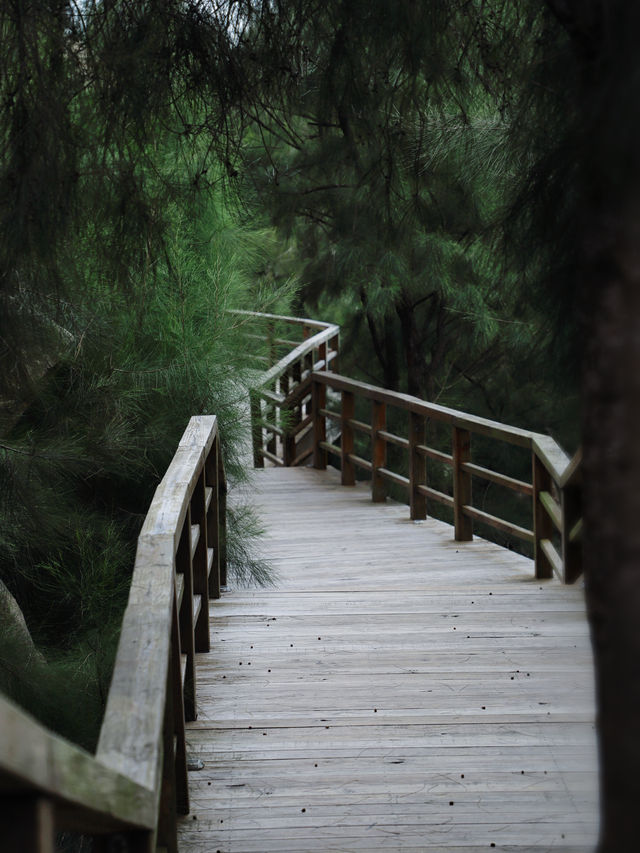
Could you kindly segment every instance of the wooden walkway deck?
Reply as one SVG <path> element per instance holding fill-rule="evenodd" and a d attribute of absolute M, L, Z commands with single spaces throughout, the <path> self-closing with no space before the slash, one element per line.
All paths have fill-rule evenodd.
<path fill-rule="evenodd" d="M 597 784 L 591 656 L 581 585 L 565 588 L 555 581 L 534 581 L 532 562 L 483 540 L 456 544 L 451 526 L 432 520 L 412 524 L 405 505 L 372 503 L 365 487 L 342 488 L 337 473 L 291 468 L 256 471 L 257 496 L 266 525 L 265 552 L 280 573 L 277 589 L 231 591 L 212 606 L 212 649 L 198 664 L 199 717 L 187 734 L 191 752 L 204 760 L 204 769 L 190 774 L 193 813 L 180 824 L 181 853 L 266 853 L 270 851 L 489 851 L 593 851 L 597 832 Z"/>

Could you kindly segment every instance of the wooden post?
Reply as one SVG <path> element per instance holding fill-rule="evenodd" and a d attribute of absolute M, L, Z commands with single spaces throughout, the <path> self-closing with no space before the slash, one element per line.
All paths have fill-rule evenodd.
<path fill-rule="evenodd" d="M 553 522 L 539 499 L 540 492 L 550 492 L 552 485 L 551 475 L 538 457 L 534 450 L 532 454 L 533 480 L 533 513 L 535 578 L 553 578 L 553 566 L 541 547 L 540 543 L 544 540 L 551 540 L 553 533 Z"/>
<path fill-rule="evenodd" d="M 277 425 L 278 417 L 278 409 L 275 404 L 268 403 L 265 407 L 265 418 L 267 422 Z M 277 434 L 273 431 L 270 438 L 267 438 L 266 448 L 271 453 L 277 456 Z M 269 428 L 266 429 L 267 436 L 269 436 Z"/>
<path fill-rule="evenodd" d="M 191 561 L 190 511 L 188 511 L 180 538 L 176 556 L 176 571 L 183 574 L 184 580 L 184 588 L 179 617 L 180 629 L 180 643 L 182 651 L 187 654 L 187 662 L 184 687 L 184 696 L 185 716 L 186 720 L 196 720 L 196 691 L 195 650 L 193 616 L 193 579 Z"/>
<path fill-rule="evenodd" d="M 343 391 L 341 397 L 341 482 L 343 486 L 351 486 L 355 485 L 355 466 L 348 456 L 354 452 L 354 430 L 349 421 L 355 418 L 355 395 L 351 392 Z"/>
<path fill-rule="evenodd" d="M 24 853 L 55 853 L 55 820 L 53 801 L 40 796 L 3 796 L 0 805 L 0 818 L 2 829 L 2 850 Z"/>
<path fill-rule="evenodd" d="M 385 430 L 386 424 L 386 404 L 378 401 L 374 400 L 372 404 L 372 476 L 371 485 L 373 502 L 384 502 L 386 499 L 386 490 L 384 481 L 378 473 L 378 469 L 385 467 L 386 461 L 386 442 L 379 434 L 380 430 Z"/>
<path fill-rule="evenodd" d="M 427 516 L 426 497 L 418 491 L 417 486 L 426 484 L 426 458 L 418 452 L 417 446 L 426 442 L 426 417 L 410 411 L 409 416 L 409 469 L 410 491 L 410 519 L 415 520 L 424 520 Z"/>
<path fill-rule="evenodd" d="M 319 356 L 319 360 L 323 362 L 323 363 L 320 369 L 326 371 L 328 370 L 327 357 L 328 347 L 326 342 L 319 345 L 318 352 Z"/>
<path fill-rule="evenodd" d="M 175 785 L 176 809 L 178 814 L 187 814 L 189 810 L 189 798 L 187 770 L 185 718 L 181 665 L 181 654 L 180 637 L 177 602 L 174 596 L 171 632 L 171 656 L 170 667 L 171 679 L 170 688 L 172 697 L 173 729 L 176 738 L 175 757 Z"/>
<path fill-rule="evenodd" d="M 470 431 L 454 426 L 452 435 L 453 445 L 453 477 L 454 517 L 455 539 L 459 541 L 471 541 L 473 537 L 473 530 L 472 519 L 464 514 L 463 507 L 472 503 L 472 479 L 471 474 L 463 470 L 462 464 L 471 461 L 470 446 Z"/>
<path fill-rule="evenodd" d="M 318 382 L 312 382 L 312 407 L 313 429 L 313 444 L 314 448 L 313 457 L 313 467 L 321 470 L 325 470 L 327 466 L 327 452 L 320 445 L 321 442 L 326 442 L 326 417 L 320 413 L 326 406 L 326 386 Z"/>
<path fill-rule="evenodd" d="M 337 333 L 329 342 L 331 350 L 336 353 L 336 355 L 327 367 L 327 371 L 328 370 L 335 373 L 339 373 L 339 336 Z"/>
<path fill-rule="evenodd" d="M 251 427 L 252 431 L 253 463 L 255 468 L 264 468 L 264 458 L 261 454 L 263 439 L 263 432 L 261 424 L 262 413 L 261 410 L 261 401 L 257 392 L 252 390 L 250 394 Z"/>
<path fill-rule="evenodd" d="M 175 666 L 173 662 L 173 650 L 171 650 L 171 658 L 167 678 L 167 684 L 163 730 L 162 775 L 158 816 L 158 845 L 169 853 L 178 853 L 177 842 L 177 809 L 176 786 L 176 756 L 177 750 L 174 746 L 174 734 L 175 730 L 174 717 L 173 671 Z"/>
<path fill-rule="evenodd" d="M 201 607 L 194 628 L 195 652 L 208 652 L 210 648 L 209 627 L 209 606 L 208 547 L 207 531 L 205 473 L 203 466 L 192 495 L 190 509 L 191 525 L 198 525 L 199 531 L 199 536 L 192 559 L 193 582 L 194 594 L 201 596 Z"/>
<path fill-rule="evenodd" d="M 217 435 L 205 463 L 206 482 L 212 493 L 207 514 L 206 524 L 207 530 L 207 541 L 208 547 L 213 549 L 213 564 L 210 571 L 208 584 L 209 596 L 213 599 L 219 599 L 221 582 L 220 575 L 220 538 L 219 513 L 219 499 L 218 456 L 220 452 L 219 445 L 219 438 Z"/>
<path fill-rule="evenodd" d="M 562 539 L 563 582 L 571 585 L 582 574 L 582 544 L 579 538 L 573 542 L 570 538 L 571 533 L 581 517 L 581 496 L 579 486 L 569 483 L 562 491 L 561 498 L 562 518 L 563 522 Z"/>

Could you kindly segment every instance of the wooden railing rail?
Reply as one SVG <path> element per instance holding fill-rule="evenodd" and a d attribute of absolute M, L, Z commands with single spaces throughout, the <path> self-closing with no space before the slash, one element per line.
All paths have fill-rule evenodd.
<path fill-rule="evenodd" d="M 266 459 L 274 465 L 284 466 L 299 465 L 312 455 L 311 376 L 314 370 L 336 370 L 339 347 L 339 327 L 333 324 L 277 315 L 238 311 L 233 313 L 247 321 L 249 339 L 261 342 L 269 354 L 263 357 L 269 366 L 257 379 L 250 393 L 254 466 L 263 467 Z M 289 328 L 286 338 L 277 333 L 277 327 Z M 278 346 L 287 350 L 283 357 L 277 358 Z M 296 331 L 302 333 L 302 340 L 294 340 Z M 257 332 L 260 322 L 263 328 L 262 333 Z"/>
<path fill-rule="evenodd" d="M 472 539 L 475 520 L 509 535 L 533 544 L 536 578 L 551 577 L 554 573 L 565 583 L 573 582 L 581 572 L 580 456 L 569 459 L 553 438 L 421 400 L 417 398 L 356 381 L 334 373 L 316 371 L 311 375 L 314 431 L 313 463 L 316 468 L 326 468 L 328 453 L 337 459 L 344 485 L 354 485 L 356 468 L 364 469 L 370 475 L 373 501 L 385 501 L 387 483 L 392 483 L 407 491 L 411 519 L 426 519 L 427 501 L 439 502 L 452 509 L 456 541 Z M 532 482 L 521 480 L 473 463 L 471 453 L 471 441 L 473 434 L 525 448 L 531 452 Z M 532 499 L 531 529 L 485 512 L 472 503 L 472 478 L 485 480 Z M 451 453 L 425 445 L 426 424 L 430 420 L 451 425 Z M 452 494 L 430 487 L 427 481 L 427 459 L 436 460 L 452 469 Z M 388 406 L 408 413 L 406 436 L 395 435 L 386 428 Z M 391 469 L 387 461 L 387 445 L 403 448 L 408 454 L 407 475 Z M 355 398 L 371 400 L 371 419 L 368 423 L 355 419 Z M 369 458 L 354 454 L 354 441 L 356 432 L 370 436 Z M 327 419 L 340 425 L 340 446 L 326 441 Z M 327 389 L 332 389 L 340 403 L 337 408 L 327 409 Z"/>
<path fill-rule="evenodd" d="M 220 586 L 226 583 L 226 482 L 215 416 L 192 417 L 174 457 L 155 494 L 139 538 L 128 604 L 125 612 L 107 705 L 95 757 L 52 733 L 8 700 L 0 697 L 0 785 L 2 789 L 2 849 L 24 853 L 53 853 L 55 833 L 62 829 L 94 836 L 94 850 L 106 849 L 105 840 L 118 833 L 129 851 L 151 853 L 158 847 L 177 852 L 176 814 L 189 812 L 184 719 L 196 718 L 195 652 L 209 650 L 208 599 L 220 595 Z"/>

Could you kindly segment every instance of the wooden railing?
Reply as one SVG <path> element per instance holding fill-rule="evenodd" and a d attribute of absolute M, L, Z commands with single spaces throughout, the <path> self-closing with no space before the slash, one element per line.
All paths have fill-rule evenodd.
<path fill-rule="evenodd" d="M 115 835 L 121 836 L 120 850 L 150 853 L 158 848 L 177 851 L 176 814 L 189 812 L 184 720 L 196 718 L 195 652 L 209 650 L 208 602 L 226 582 L 226 482 L 215 416 L 192 417 L 169 467 L 157 490 L 140 534 L 128 603 L 124 616 L 115 666 L 95 757 L 50 732 L 8 700 L 0 697 L 0 786 L 2 790 L 1 849 L 13 853 L 53 853 L 55 833 L 62 830 L 95 836 L 93 850 L 107 850 L 106 840 Z"/>
<path fill-rule="evenodd" d="M 254 465 L 262 468 L 267 460 L 276 465 L 295 466 L 303 463 L 312 455 L 311 376 L 315 370 L 336 370 L 339 347 L 339 327 L 333 324 L 276 315 L 245 312 L 233 312 L 251 322 L 246 338 L 258 348 L 257 359 L 268 364 L 267 370 L 260 375 L 250 392 Z"/>
<path fill-rule="evenodd" d="M 507 537 L 532 543 L 536 577 L 547 578 L 555 574 L 564 582 L 572 583 L 581 573 L 580 455 L 570 459 L 551 437 L 506 425 L 337 375 L 338 327 L 312 321 L 268 315 L 246 315 L 262 321 L 262 329 L 255 324 L 252 340 L 266 345 L 267 354 L 260 357 L 272 366 L 260 379 L 252 393 L 254 465 L 263 466 L 266 460 L 281 467 L 303 464 L 312 456 L 315 468 L 326 468 L 328 453 L 337 461 L 344 485 L 354 485 L 358 468 L 371 480 L 372 500 L 385 501 L 389 482 L 407 495 L 412 520 L 426 519 L 428 501 L 441 503 L 452 511 L 455 537 L 459 542 L 472 539 L 474 522 L 496 529 Z M 474 435 L 526 449 L 531 455 L 531 480 L 513 477 L 473 462 L 470 438 Z M 473 478 L 505 489 L 530 503 L 530 527 L 517 524 L 473 505 Z M 451 469 L 450 491 L 438 490 L 427 483 L 427 460 Z M 451 429 L 448 450 L 434 448 L 425 443 L 428 422 L 448 425 Z M 387 430 L 387 408 L 407 413 L 403 436 Z M 302 343 L 274 332 L 277 323 L 304 329 L 306 338 Z M 390 445 L 405 451 L 404 473 L 393 469 L 388 451 Z M 355 418 L 356 399 L 370 401 L 370 417 L 364 421 Z M 357 434 L 367 436 L 368 452 L 360 455 L 355 452 Z M 278 359 L 275 346 L 290 347 L 290 351 Z M 335 442 L 327 441 L 328 423 L 334 426 Z M 332 392 L 332 404 L 327 406 L 327 391 Z"/>
<path fill-rule="evenodd" d="M 462 541 L 472 540 L 474 520 L 533 545 L 536 577 L 545 579 L 555 574 L 564 582 L 571 583 L 581 574 L 580 459 L 578 454 L 572 461 L 552 438 L 427 402 L 411 396 L 390 391 L 326 372 L 315 372 L 311 376 L 314 432 L 314 468 L 326 468 L 328 453 L 338 460 L 343 485 L 354 485 L 356 467 L 365 470 L 371 478 L 372 501 L 385 501 L 387 482 L 406 491 L 412 520 L 426 519 L 428 500 L 449 506 L 453 513 L 455 540 Z M 473 434 L 528 449 L 532 460 L 532 481 L 520 480 L 472 462 L 471 439 Z M 473 506 L 472 478 L 489 482 L 532 499 L 531 528 L 520 526 Z M 428 420 L 451 426 L 450 452 L 443 452 L 424 443 Z M 451 468 L 452 494 L 428 486 L 427 459 L 434 460 Z M 389 444 L 402 448 L 408 456 L 408 476 L 391 469 L 387 463 Z M 407 412 L 406 435 L 395 434 L 387 430 L 387 407 Z M 355 419 L 355 402 L 358 397 L 371 401 L 371 418 L 366 422 Z M 370 451 L 367 458 L 354 454 L 354 439 L 357 432 L 368 435 Z M 326 442 L 326 423 L 328 419 L 340 424 L 341 446 Z M 327 408 L 327 388 L 339 393 L 338 406 Z"/>

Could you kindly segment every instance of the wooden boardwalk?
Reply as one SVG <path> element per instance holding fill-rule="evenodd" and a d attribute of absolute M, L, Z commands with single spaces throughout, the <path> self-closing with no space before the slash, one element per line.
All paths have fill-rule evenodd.
<path fill-rule="evenodd" d="M 267 529 L 263 550 L 280 575 L 275 589 L 230 591 L 212 605 L 212 651 L 198 660 L 198 719 L 186 733 L 191 753 L 204 760 L 204 769 L 190 773 L 192 812 L 179 826 L 181 853 L 266 853 L 270 851 L 484 851 L 593 851 L 597 832 L 597 782 L 591 654 L 580 582 L 574 587 L 533 579 L 533 562 L 482 540 L 456 544 L 451 526 L 432 520 L 412 524 L 405 505 L 372 504 L 366 487 L 342 488 L 336 472 L 297 468 L 256 471 L 256 495 Z"/>

